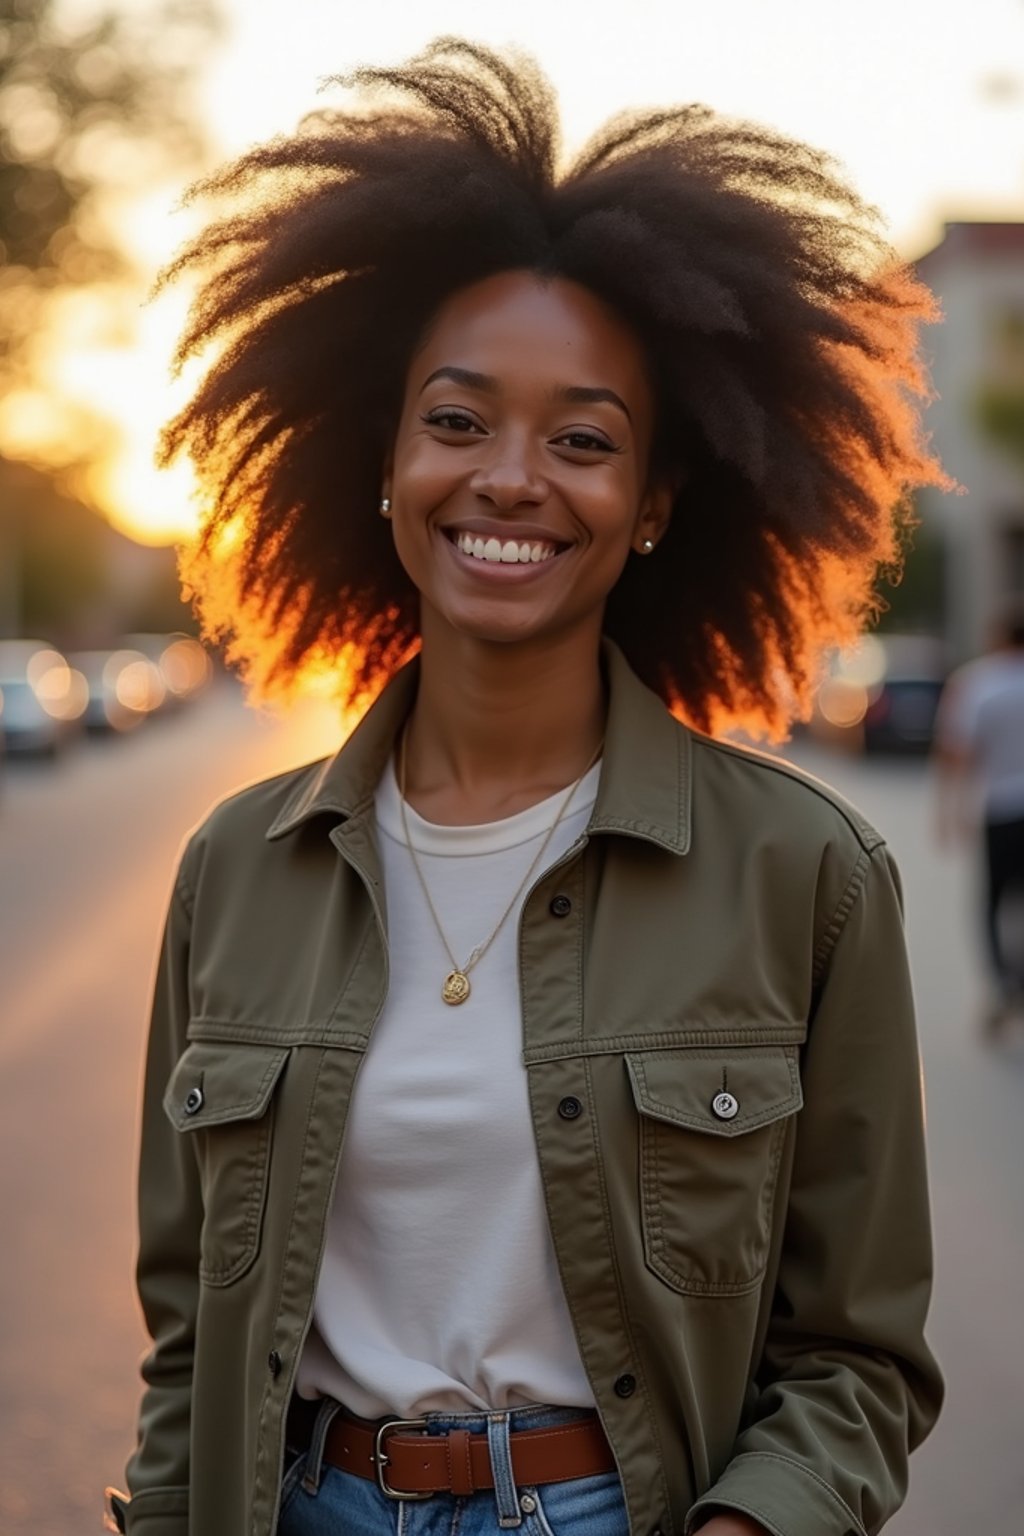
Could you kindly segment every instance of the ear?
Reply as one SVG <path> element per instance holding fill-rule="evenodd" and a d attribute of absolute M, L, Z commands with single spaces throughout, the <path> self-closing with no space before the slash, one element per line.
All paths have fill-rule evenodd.
<path fill-rule="evenodd" d="M 675 498 L 682 480 L 663 477 L 649 486 L 642 499 L 633 533 L 632 546 L 638 552 L 644 552 L 644 545 L 647 540 L 657 546 L 669 526 Z"/>

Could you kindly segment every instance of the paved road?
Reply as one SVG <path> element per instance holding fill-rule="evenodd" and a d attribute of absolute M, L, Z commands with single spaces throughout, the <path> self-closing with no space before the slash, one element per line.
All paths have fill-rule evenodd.
<path fill-rule="evenodd" d="M 331 749 L 334 733 L 325 713 L 312 710 L 283 726 L 242 710 L 234 690 L 222 685 L 190 712 L 121 741 L 88 744 L 60 768 L 10 772 L 0 798 L 0 1331 L 5 1391 L 0 1396 L 0 1532 L 60 1536 L 97 1529 L 101 1484 L 119 1480 L 130 1444 L 142 1334 L 131 1289 L 135 1107 L 154 949 L 180 839 L 217 797 L 235 787 Z M 887 834 L 903 866 L 927 1077 L 939 1268 L 933 1337 L 950 1379 L 950 1401 L 939 1428 L 917 1457 L 910 1500 L 889 1529 L 896 1536 L 959 1536 L 981 1519 L 1009 1532 L 1024 1528 L 1024 1459 L 1018 1449 L 1024 1344 L 1018 1309 L 1024 1290 L 1024 1036 L 983 1050 L 973 1027 L 981 993 L 971 931 L 971 865 L 964 853 L 939 854 L 930 842 L 926 774 L 919 765 L 880 766 L 817 756 L 801 748 L 800 760 L 844 789 Z"/>
<path fill-rule="evenodd" d="M 186 714 L 153 722 L 131 739 L 89 742 L 58 767 L 13 765 L 0 792 L 0 1343 L 0 1533 L 69 1536 L 97 1530 L 103 1484 L 121 1481 L 131 1441 L 138 1358 L 145 1341 L 131 1289 L 134 1211 L 135 1113 L 155 948 L 181 839 L 217 798 L 240 785 L 331 750 L 331 732 L 324 716 L 311 711 L 285 728 L 241 707 L 234 689 L 221 684 Z"/>

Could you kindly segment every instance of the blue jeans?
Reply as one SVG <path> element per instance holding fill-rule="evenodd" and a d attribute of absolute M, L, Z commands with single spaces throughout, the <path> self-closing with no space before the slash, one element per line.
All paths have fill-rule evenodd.
<path fill-rule="evenodd" d="M 580 1416 L 577 1410 L 536 1406 L 495 1413 L 429 1414 L 425 1433 L 442 1434 L 455 1427 L 489 1435 L 496 1487 L 465 1496 L 439 1492 L 423 1502 L 389 1500 L 375 1483 L 325 1464 L 317 1447 L 336 1405 L 325 1399 L 310 1448 L 287 1468 L 282 1493 L 277 1536 L 457 1536 L 497 1536 L 509 1530 L 520 1536 L 628 1536 L 629 1525 L 618 1473 L 612 1472 L 540 1486 L 514 1486 L 506 1433 L 567 1422 Z"/>

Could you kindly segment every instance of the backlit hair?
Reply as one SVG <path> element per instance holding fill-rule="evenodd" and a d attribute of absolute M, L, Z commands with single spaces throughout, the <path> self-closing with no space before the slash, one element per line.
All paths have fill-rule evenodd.
<path fill-rule="evenodd" d="M 164 430 L 164 460 L 186 451 L 198 469 L 203 523 L 183 570 L 208 634 L 221 638 L 258 697 L 289 689 L 310 663 L 336 667 L 344 703 L 365 702 L 418 642 L 418 601 L 376 506 L 411 355 L 429 320 L 448 295 L 497 271 L 520 269 L 571 279 L 602 297 L 632 328 L 649 358 L 658 408 L 651 472 L 678 482 L 671 527 L 650 558 L 631 557 L 607 604 L 605 630 L 668 705 L 704 730 L 739 726 L 776 736 L 807 703 L 823 647 L 850 640 L 874 609 L 878 567 L 897 571 L 914 487 L 947 482 L 921 435 L 919 414 L 929 388 L 916 350 L 920 323 L 938 318 L 933 299 L 878 232 L 879 216 L 844 181 L 827 155 L 769 129 L 690 104 L 613 118 L 567 165 L 559 160 L 557 112 L 549 83 L 530 59 L 443 37 L 403 67 L 356 70 L 352 104 L 311 114 L 294 134 L 258 147 L 199 186 L 216 211 L 166 274 L 199 280 L 178 361 L 202 352 L 210 362 L 193 399 Z"/>

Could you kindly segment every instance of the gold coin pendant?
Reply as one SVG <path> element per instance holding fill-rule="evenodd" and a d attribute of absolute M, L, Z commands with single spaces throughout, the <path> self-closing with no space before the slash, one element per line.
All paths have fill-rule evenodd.
<path fill-rule="evenodd" d="M 463 1003 L 468 997 L 470 993 L 470 984 L 468 978 L 463 972 L 457 970 L 450 972 L 446 977 L 442 989 L 441 995 L 444 1002 L 453 1006 Z"/>

